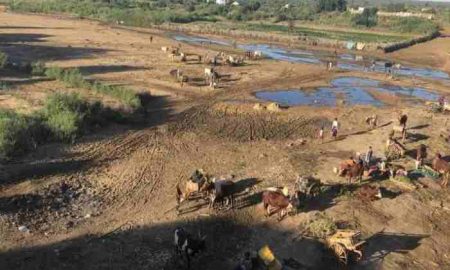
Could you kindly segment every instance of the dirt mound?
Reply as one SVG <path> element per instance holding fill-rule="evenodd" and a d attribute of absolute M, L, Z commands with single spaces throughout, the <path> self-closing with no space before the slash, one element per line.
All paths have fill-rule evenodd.
<path fill-rule="evenodd" d="M 21 231 L 40 231 L 49 233 L 63 229 L 69 229 L 81 223 L 85 220 L 93 216 L 99 215 L 101 212 L 102 203 L 101 199 L 92 188 L 86 183 L 78 181 L 68 184 L 64 182 L 50 185 L 43 189 L 36 192 L 7 198 L 2 198 L 0 205 L 1 209 L 8 214 L 5 215 L 10 224 L 18 227 L 22 227 Z"/>
<path fill-rule="evenodd" d="M 194 107 L 179 115 L 175 122 L 170 125 L 169 132 L 176 133 L 186 131 L 191 131 L 200 134 L 205 133 L 216 137 L 229 139 L 241 142 L 259 140 L 279 140 L 312 137 L 322 124 L 326 122 L 326 119 L 317 117 L 309 118 L 302 116 L 293 118 L 286 115 L 277 115 L 269 113 L 259 114 L 231 114 L 224 112 L 218 112 L 208 107 Z"/>

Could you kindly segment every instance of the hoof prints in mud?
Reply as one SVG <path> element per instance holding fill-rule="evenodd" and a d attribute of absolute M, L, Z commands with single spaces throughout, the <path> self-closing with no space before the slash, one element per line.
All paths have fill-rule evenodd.
<path fill-rule="evenodd" d="M 170 126 L 169 131 L 175 133 L 182 131 L 194 131 L 199 134 L 209 134 L 221 138 L 226 138 L 241 141 L 249 141 L 265 139 L 266 140 L 276 140 L 311 137 L 314 133 L 326 120 L 319 118 L 308 118 L 300 117 L 291 119 L 283 118 L 281 116 L 273 114 L 250 115 L 242 114 L 229 114 L 214 112 L 213 110 L 196 107 L 188 110 L 180 115 L 178 119 Z"/>
<path fill-rule="evenodd" d="M 9 223 L 17 227 L 24 226 L 32 232 L 39 231 L 51 232 L 61 229 L 69 229 L 82 222 L 89 217 L 97 215 L 100 213 L 101 202 L 91 189 L 84 184 L 79 182 L 71 184 L 60 183 L 51 185 L 46 188 L 35 193 L 21 195 L 10 197 L 4 197 L 0 199 L 0 208 L 10 222 Z"/>

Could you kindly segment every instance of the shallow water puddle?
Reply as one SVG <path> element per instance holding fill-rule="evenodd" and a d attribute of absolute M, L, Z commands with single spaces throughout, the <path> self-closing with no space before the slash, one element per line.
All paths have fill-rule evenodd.
<path fill-rule="evenodd" d="M 328 61 L 333 61 L 338 68 L 346 70 L 357 71 L 367 71 L 384 73 L 385 69 L 384 64 L 389 60 L 347 53 L 343 54 L 335 54 L 329 51 L 309 50 L 287 49 L 280 46 L 264 44 L 237 44 L 238 48 L 245 50 L 261 51 L 263 55 L 269 58 L 281 61 L 311 64 L 321 64 L 325 65 Z M 396 75 L 412 77 L 420 77 L 450 81 L 450 75 L 442 71 L 428 68 L 407 66 L 402 66 L 394 71 Z M 232 42 L 184 34 L 169 34 L 175 40 L 192 44 L 212 44 L 226 46 L 232 46 Z M 372 68 L 372 63 L 376 64 Z"/>
<path fill-rule="evenodd" d="M 401 98 L 411 98 L 417 100 L 423 100 L 434 101 L 438 99 L 439 95 L 423 88 L 411 87 L 404 87 L 387 84 L 380 81 L 355 77 L 343 77 L 332 80 L 330 87 L 320 87 L 310 90 L 301 90 L 293 89 L 272 91 L 268 90 L 255 92 L 255 96 L 259 99 L 279 103 L 283 105 L 292 106 L 308 105 L 313 106 L 336 106 L 340 99 L 346 104 L 353 105 L 364 105 L 383 106 L 382 102 L 371 95 L 369 91 L 377 91 L 382 93 L 393 94 Z"/>

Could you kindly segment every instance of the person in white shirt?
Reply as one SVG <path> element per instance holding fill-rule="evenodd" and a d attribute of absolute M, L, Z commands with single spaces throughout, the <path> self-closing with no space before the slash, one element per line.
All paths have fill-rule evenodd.
<path fill-rule="evenodd" d="M 332 131 L 332 136 L 335 140 L 337 138 L 337 134 L 339 126 L 339 124 L 337 119 L 336 117 L 332 123 L 332 128 L 331 133 Z"/>

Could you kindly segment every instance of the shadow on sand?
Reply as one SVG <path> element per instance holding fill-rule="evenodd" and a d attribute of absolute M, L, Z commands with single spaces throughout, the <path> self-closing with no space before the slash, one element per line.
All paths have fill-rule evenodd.
<path fill-rule="evenodd" d="M 195 236 L 199 233 L 206 236 L 206 251 L 193 259 L 191 269 L 214 270 L 232 270 L 247 251 L 254 251 L 266 244 L 270 245 L 280 262 L 286 260 L 294 261 L 303 267 L 296 269 L 337 269 L 337 264 L 320 242 L 312 239 L 292 240 L 295 232 L 272 229 L 266 226 L 245 224 L 237 221 L 232 217 L 212 217 L 187 221 L 173 222 L 146 227 L 134 227 L 130 224 L 118 228 L 112 232 L 102 235 L 88 235 L 47 245 L 25 248 L 14 249 L 0 254 L 0 269 L 7 269 L 142 269 L 177 270 L 186 269 L 183 259 L 176 254 L 173 244 L 173 231 L 181 226 Z"/>

